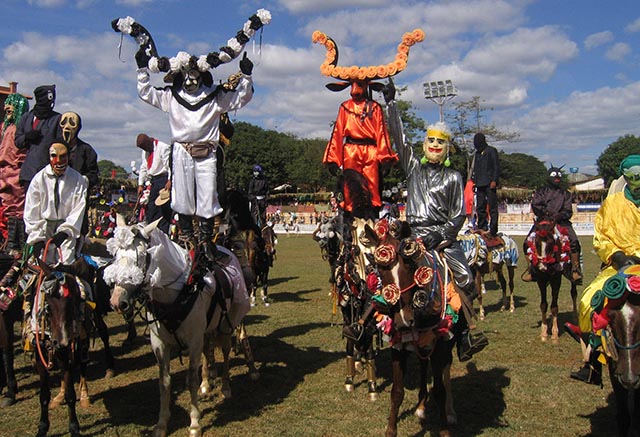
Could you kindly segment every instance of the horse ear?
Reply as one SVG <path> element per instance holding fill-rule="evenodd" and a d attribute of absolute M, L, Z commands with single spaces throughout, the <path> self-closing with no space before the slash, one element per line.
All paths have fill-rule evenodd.
<path fill-rule="evenodd" d="M 334 92 L 338 92 L 343 90 L 350 86 L 352 84 L 349 82 L 338 82 L 334 83 L 330 83 L 325 85 L 327 89 Z"/>
<path fill-rule="evenodd" d="M 378 245 L 379 241 L 379 239 L 374 229 L 367 223 L 364 226 L 364 231 L 367 238 L 376 246 Z"/>
<path fill-rule="evenodd" d="M 159 223 L 162 219 L 162 217 L 147 225 L 143 228 L 142 232 L 145 237 L 148 237 L 153 230 L 157 228 Z"/>
<path fill-rule="evenodd" d="M 117 227 L 125 227 L 126 225 L 126 221 L 124 216 L 118 213 L 116 215 L 116 223 Z"/>

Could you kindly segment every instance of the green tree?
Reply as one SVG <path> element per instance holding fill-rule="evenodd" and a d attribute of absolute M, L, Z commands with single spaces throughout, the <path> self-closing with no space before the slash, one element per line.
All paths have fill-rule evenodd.
<path fill-rule="evenodd" d="M 544 163 L 537 158 L 531 155 L 520 153 L 513 153 L 509 154 L 499 151 L 499 159 L 501 171 L 501 178 L 500 185 L 503 187 L 518 187 L 532 189 L 536 189 L 544 185 L 546 182 L 547 169 Z"/>
<path fill-rule="evenodd" d="M 460 157 L 456 157 L 456 165 L 461 165 L 462 158 L 464 158 L 466 171 L 462 173 L 469 176 L 471 168 L 472 157 L 475 152 L 473 144 L 473 136 L 478 132 L 483 132 L 486 136 L 489 143 L 493 141 L 501 141 L 514 142 L 519 139 L 519 133 L 500 130 L 494 124 L 485 122 L 485 112 L 493 110 L 493 108 L 484 106 L 479 96 L 473 96 L 471 100 L 452 103 L 453 111 L 445 113 L 445 119 L 449 127 L 452 131 L 453 139 L 452 141 L 460 153 Z"/>
<path fill-rule="evenodd" d="M 105 178 L 112 178 L 112 170 L 116 170 L 116 178 L 125 179 L 129 178 L 129 172 L 122 167 L 116 164 L 109 160 L 99 160 L 98 164 L 100 175 L 100 177 Z"/>
<path fill-rule="evenodd" d="M 598 158 L 596 162 L 598 170 L 598 174 L 604 178 L 606 186 L 610 185 L 612 181 L 618 177 L 618 171 L 620 163 L 626 156 L 633 154 L 640 154 L 640 138 L 629 134 L 618 138 L 605 149 Z"/>

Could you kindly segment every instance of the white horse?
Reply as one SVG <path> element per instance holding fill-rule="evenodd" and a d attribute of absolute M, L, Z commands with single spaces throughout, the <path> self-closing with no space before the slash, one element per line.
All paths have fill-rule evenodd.
<path fill-rule="evenodd" d="M 105 269 L 104 278 L 107 283 L 114 285 L 110 304 L 117 312 L 124 313 L 131 311 L 139 294 L 143 294 L 147 307 L 147 320 L 150 326 L 151 345 L 159 366 L 160 404 L 159 419 L 153 430 L 153 436 L 166 436 L 170 410 L 170 369 L 171 347 L 178 347 L 181 353 L 189 356 L 188 384 L 191 398 L 189 436 L 202 436 L 198 403 L 198 393 L 200 381 L 199 369 L 206 336 L 218 330 L 230 334 L 250 309 L 248 294 L 240 265 L 236 257 L 222 246 L 217 249 L 227 254 L 229 260 L 223 268 L 226 279 L 219 280 L 212 272 L 208 271 L 201 275 L 192 275 L 192 260 L 187 250 L 175 243 L 163 231 L 156 229 L 157 221 L 147 226 L 138 225 L 128 226 L 119 215 L 113 238 L 107 241 L 107 248 L 114 258 L 112 264 Z"/>

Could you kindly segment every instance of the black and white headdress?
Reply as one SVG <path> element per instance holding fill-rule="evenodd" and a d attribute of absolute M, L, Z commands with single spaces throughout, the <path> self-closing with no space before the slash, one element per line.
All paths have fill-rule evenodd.
<path fill-rule="evenodd" d="M 147 29 L 131 17 L 119 18 L 113 20 L 111 24 L 114 31 L 132 36 L 149 58 L 148 65 L 149 70 L 155 73 L 164 72 L 172 74 L 183 73 L 196 67 L 200 72 L 205 72 L 222 64 L 227 63 L 239 56 L 245 45 L 256 32 L 271 21 L 271 13 L 265 9 L 260 9 L 248 19 L 234 37 L 230 38 L 225 46 L 220 47 L 219 52 L 211 52 L 205 55 L 195 56 L 183 51 L 178 52 L 175 57 L 170 58 L 159 56 L 154 42 Z"/>

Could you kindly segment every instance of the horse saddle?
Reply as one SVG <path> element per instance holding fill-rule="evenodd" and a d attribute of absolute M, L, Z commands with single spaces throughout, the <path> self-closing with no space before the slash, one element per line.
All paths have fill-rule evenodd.
<path fill-rule="evenodd" d="M 490 234 L 486 232 L 480 232 L 482 231 L 476 233 L 485 241 L 485 242 L 488 249 L 493 249 L 500 246 L 504 246 L 506 244 L 505 243 L 501 236 L 493 236 Z"/>

